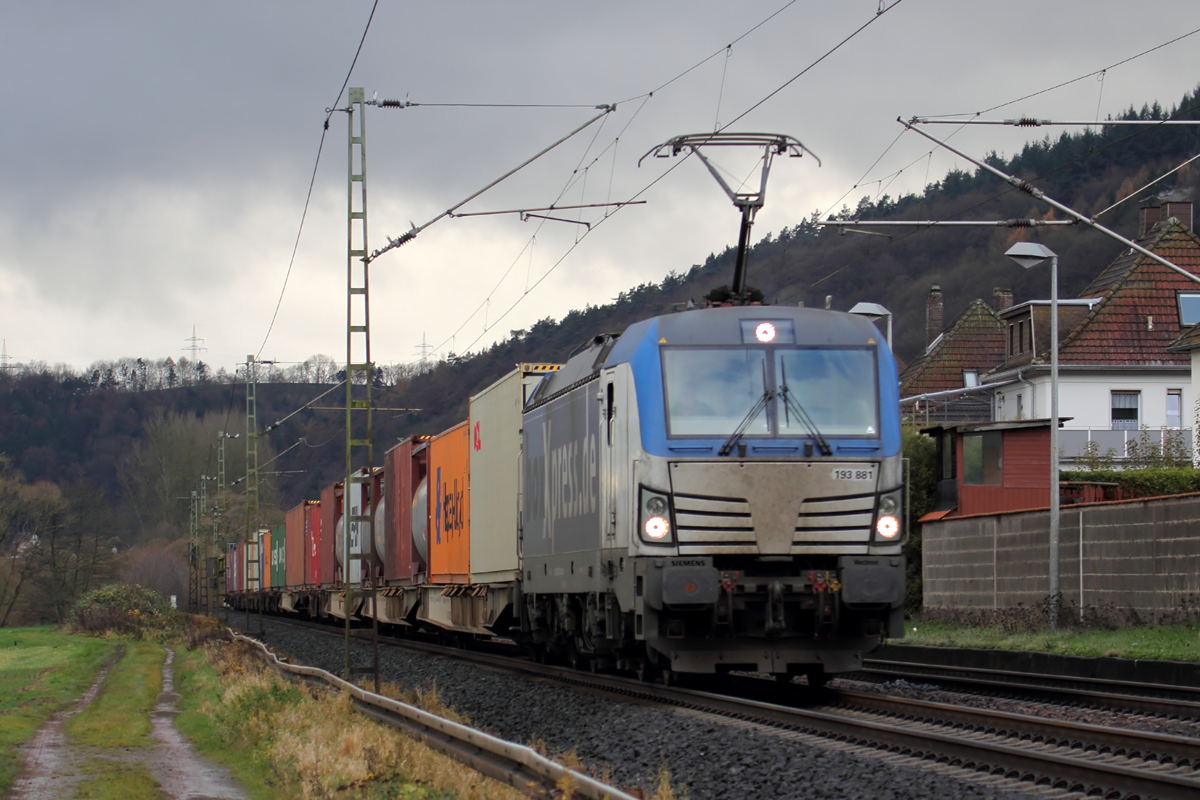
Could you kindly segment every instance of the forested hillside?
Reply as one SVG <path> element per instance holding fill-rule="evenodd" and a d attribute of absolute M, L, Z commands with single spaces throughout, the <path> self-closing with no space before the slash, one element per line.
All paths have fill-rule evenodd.
<path fill-rule="evenodd" d="M 0 375 L 0 451 L 12 466 L 0 475 L 0 544 L 6 556 L 27 545 L 35 499 L 54 520 L 84 514 L 105 524 L 87 529 L 122 549 L 160 547 L 187 534 L 187 497 L 203 475 L 216 476 L 218 432 L 240 433 L 243 438 L 225 440 L 229 481 L 243 474 L 245 455 L 244 391 L 236 377 L 180 362 L 125 359 L 78 373 L 31 364 Z M 895 350 L 907 362 L 923 348 L 925 295 L 932 283 L 942 286 L 947 321 L 975 298 L 990 300 L 992 287 L 1012 287 L 1016 302 L 1048 295 L 1048 274 L 1017 269 L 1001 253 L 1018 238 L 1038 238 L 1060 254 L 1060 295 L 1073 297 L 1122 249 L 1112 240 L 1079 226 L 1039 230 L 995 228 L 888 229 L 891 238 L 849 234 L 818 228 L 816 215 L 797 211 L 795 226 L 762 236 L 749 255 L 749 283 L 763 290 L 768 302 L 822 306 L 829 295 L 833 309 L 846 310 L 859 301 L 881 302 L 895 313 Z M 646 283 L 622 293 L 610 303 L 570 311 L 558 321 L 548 318 L 479 353 L 451 357 L 424 370 L 388 366 L 377 386 L 377 404 L 384 408 L 414 408 L 414 412 L 380 412 L 376 424 L 376 460 L 403 435 L 440 432 L 466 415 L 467 397 L 523 361 L 560 361 L 586 338 L 695 301 L 731 278 L 734 253 L 729 249 L 695 266 L 677 265 L 661 283 Z M 1065 134 L 1033 143 L 1008 160 L 992 155 L 989 161 L 1086 214 L 1095 214 L 1200 152 L 1200 130 L 1192 127 L 1105 127 L 1101 130 Z M 262 437 L 259 462 L 264 464 L 263 502 L 269 520 L 344 474 L 344 414 L 314 408 L 297 413 Z M 866 198 L 836 216 L 842 219 L 993 219 L 1050 217 L 1048 207 L 986 173 L 954 171 L 927 187 L 922 196 Z M 287 417 L 340 379 L 329 359 L 315 356 L 310 370 L 267 374 L 258 394 L 260 428 Z M 1121 115 L 1127 119 L 1199 118 L 1200 88 L 1168 110 L 1155 104 Z M 1126 236 L 1135 236 L 1141 193 L 1098 220 Z M 1180 188 L 1200 197 L 1200 171 L 1184 169 L 1154 189 Z M 339 388 L 314 405 L 337 406 L 345 397 Z M 237 484 L 229 517 L 239 527 Z"/>

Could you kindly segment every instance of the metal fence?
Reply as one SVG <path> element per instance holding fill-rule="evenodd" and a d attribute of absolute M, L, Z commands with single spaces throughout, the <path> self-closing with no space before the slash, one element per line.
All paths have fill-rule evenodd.
<path fill-rule="evenodd" d="M 1087 455 L 1090 443 L 1095 442 L 1094 449 L 1098 456 L 1112 455 L 1117 460 L 1126 458 L 1134 452 L 1148 447 L 1162 449 L 1165 436 L 1169 447 L 1180 446 L 1189 460 L 1192 456 L 1193 444 L 1193 431 L 1189 428 L 1159 429 L 1119 430 L 1091 428 L 1087 429 L 1062 429 L 1059 433 L 1059 450 L 1061 459 L 1075 461 Z"/>

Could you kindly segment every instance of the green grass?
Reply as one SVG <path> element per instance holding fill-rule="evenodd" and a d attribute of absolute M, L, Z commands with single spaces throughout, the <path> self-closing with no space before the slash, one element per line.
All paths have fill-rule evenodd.
<path fill-rule="evenodd" d="M 82 636 L 69 635 L 50 627 L 0 629 L 0 796 L 8 791 L 18 772 L 17 747 L 32 738 L 40 726 L 57 711 L 69 705 L 84 693 L 116 646 L 113 642 Z"/>
<path fill-rule="evenodd" d="M 323 695 L 318 700 L 298 685 L 277 679 L 264 679 L 263 666 L 254 655 L 244 654 L 213 665 L 200 650 L 178 652 L 175 665 L 176 690 L 180 696 L 176 725 L 202 755 L 227 768 L 252 800 L 291 800 L 310 788 L 315 795 L 333 800 L 456 800 L 513 796 L 505 793 L 492 794 L 483 778 L 464 767 L 454 766 L 468 775 L 467 784 L 481 787 L 471 792 L 434 789 L 436 777 L 426 772 L 422 781 L 399 769 L 392 756 L 404 752 L 403 743 L 411 749 L 423 748 L 393 731 L 387 744 L 363 735 L 362 729 L 377 727 L 356 714 L 335 695 Z M 335 761 L 348 754 L 354 759 L 366 752 L 376 752 L 380 759 L 366 780 L 334 775 Z M 321 766 L 315 770 L 311 762 L 306 770 L 299 763 L 300 752 L 291 749 L 297 738 Z M 420 771 L 429 763 L 404 762 Z M 430 753 L 435 760 L 444 757 Z"/>
<path fill-rule="evenodd" d="M 212 712 L 222 708 L 223 683 L 217 673 L 205 660 L 202 649 L 187 651 L 179 649 L 174 662 L 175 688 L 181 699 L 175 706 L 180 712 L 174 720 L 178 729 L 202 755 L 230 770 L 233 777 L 244 789 L 252 800 L 273 800 L 294 797 L 294 792 L 285 791 L 282 780 L 266 755 L 265 748 L 242 740 L 230 714 Z"/>
<path fill-rule="evenodd" d="M 152 730 L 149 714 L 155 706 L 162 683 L 161 672 L 166 653 L 160 645 L 144 641 L 127 643 L 125 656 L 114 665 L 102 686 L 99 695 L 84 712 L 74 717 L 67 723 L 66 730 L 71 744 L 102 747 L 140 747 L 149 744 L 149 735 Z"/>
<path fill-rule="evenodd" d="M 84 770 L 94 775 L 79 782 L 76 789 L 75 800 L 129 800 L 133 798 L 140 800 L 171 800 L 147 770 L 141 767 L 128 765 L 106 759 L 91 759 L 84 764 Z"/>
<path fill-rule="evenodd" d="M 938 621 L 908 621 L 903 644 L 912 645 L 1041 651 L 1065 655 L 1092 657 L 1112 657 L 1177 661 L 1200 661 L 1200 624 L 1185 624 L 1121 628 L 1117 630 L 1081 629 L 1063 629 L 1057 632 L 1016 632 L 989 626 L 974 626 Z"/>

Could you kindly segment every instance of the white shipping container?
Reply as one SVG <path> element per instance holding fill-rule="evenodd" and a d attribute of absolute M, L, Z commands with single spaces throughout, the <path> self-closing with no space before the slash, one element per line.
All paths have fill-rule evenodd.
<path fill-rule="evenodd" d="M 470 399 L 470 561 L 471 583 L 510 581 L 517 577 L 520 568 L 518 540 L 522 409 L 526 400 L 543 376 L 557 370 L 558 365 L 520 364 L 516 369 Z"/>

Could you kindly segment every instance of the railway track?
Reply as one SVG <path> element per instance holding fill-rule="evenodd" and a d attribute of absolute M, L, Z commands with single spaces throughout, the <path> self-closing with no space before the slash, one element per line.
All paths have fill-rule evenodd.
<path fill-rule="evenodd" d="M 905 757 L 1010 781 L 1057 796 L 1095 796 L 1144 800 L 1200 797 L 1200 741 L 1186 737 L 1103 726 L 854 691 L 834 690 L 814 691 L 799 685 L 784 686 L 752 678 L 738 678 L 719 685 L 704 683 L 691 688 L 650 684 L 622 676 L 587 673 L 494 652 L 478 652 L 419 641 L 381 637 L 379 643 L 566 685 L 621 700 L 670 706 L 849 746 L 868 753 Z M 287 624 L 300 625 L 335 637 L 341 633 L 319 624 L 286 620 Z"/>
<path fill-rule="evenodd" d="M 1022 698 L 1036 697 L 1065 705 L 1080 705 L 1129 712 L 1145 713 L 1172 719 L 1200 719 L 1200 688 L 1174 685 L 1149 684 L 1085 677 L 1078 677 L 907 662 L 866 659 L 860 673 L 875 678 L 930 682 L 956 689 L 1007 697 Z"/>

